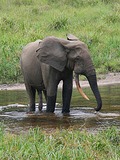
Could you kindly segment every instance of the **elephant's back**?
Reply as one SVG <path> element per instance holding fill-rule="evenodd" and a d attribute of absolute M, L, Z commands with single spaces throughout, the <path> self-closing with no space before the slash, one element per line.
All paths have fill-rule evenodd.
<path fill-rule="evenodd" d="M 31 42 L 29 43 L 23 48 L 21 57 L 26 57 L 24 56 L 31 57 L 29 56 L 33 55 L 37 54 L 36 50 L 38 49 L 40 44 L 41 40 L 36 40 L 35 42 Z"/>
<path fill-rule="evenodd" d="M 41 70 L 41 66 L 40 62 L 37 57 L 37 54 L 36 49 L 38 49 L 38 43 L 40 42 L 32 42 L 30 43 L 26 46 L 24 47 L 21 57 L 21 66 L 23 74 L 25 81 L 26 82 L 27 80 L 27 83 L 31 84 L 29 85 L 38 86 L 42 86 L 43 84 Z"/>

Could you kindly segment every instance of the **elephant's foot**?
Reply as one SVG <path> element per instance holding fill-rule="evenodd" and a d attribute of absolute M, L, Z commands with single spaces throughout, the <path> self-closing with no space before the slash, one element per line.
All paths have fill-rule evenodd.
<path fill-rule="evenodd" d="M 35 112 L 35 105 L 30 105 L 27 111 L 27 114 L 34 114 Z"/>
<path fill-rule="evenodd" d="M 54 113 L 54 109 L 52 108 L 48 109 L 47 107 L 46 113 Z"/>
<path fill-rule="evenodd" d="M 70 113 L 63 113 L 63 116 L 70 116 Z"/>
<path fill-rule="evenodd" d="M 68 108 L 64 108 L 63 106 L 62 111 L 62 113 L 65 114 L 69 114 L 70 112 L 69 106 Z"/>
<path fill-rule="evenodd" d="M 38 106 L 39 112 L 43 112 L 42 111 L 43 106 Z"/>

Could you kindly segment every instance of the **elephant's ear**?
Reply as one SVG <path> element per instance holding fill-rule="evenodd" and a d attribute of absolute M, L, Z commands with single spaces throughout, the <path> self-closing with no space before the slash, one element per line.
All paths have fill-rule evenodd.
<path fill-rule="evenodd" d="M 79 39 L 73 35 L 71 34 L 67 34 L 66 37 L 67 35 L 67 40 L 74 41 L 78 41 Z"/>
<path fill-rule="evenodd" d="M 41 62 L 45 63 L 60 71 L 63 71 L 67 62 L 66 54 L 67 54 L 65 50 L 65 49 L 60 42 L 60 40 L 54 37 L 48 37 L 46 38 L 41 42 L 40 47 L 37 51 L 38 52 L 37 56 Z"/>

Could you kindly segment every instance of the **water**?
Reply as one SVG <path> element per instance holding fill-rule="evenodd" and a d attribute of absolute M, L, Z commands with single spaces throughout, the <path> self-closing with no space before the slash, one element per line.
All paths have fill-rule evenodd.
<path fill-rule="evenodd" d="M 28 97 L 26 93 L 26 91 L 8 91 L 6 90 L 0 91 L 0 122 L 3 122 L 5 126 L 6 131 L 9 131 L 13 133 L 18 133 L 25 132 L 30 128 L 39 127 L 47 131 L 47 132 L 52 131 L 57 128 L 60 129 L 73 128 L 77 129 L 76 128 L 80 130 L 85 129 L 89 131 L 96 132 L 99 130 L 105 129 L 106 127 L 115 126 L 119 128 L 120 130 L 120 85 L 110 85 L 108 86 L 100 87 L 100 90 L 103 102 L 103 107 L 101 111 L 97 113 L 95 113 L 94 108 L 96 104 L 94 97 L 90 88 L 85 88 L 84 90 L 87 94 L 91 101 L 87 101 L 83 99 L 75 89 L 74 88 L 73 95 L 71 105 L 71 111 L 69 115 L 63 115 L 61 112 L 61 90 L 59 91 L 57 101 L 58 103 L 54 114 L 49 114 L 45 113 L 46 105 L 44 105 L 43 109 L 43 113 L 38 113 L 36 108 L 36 110 L 35 114 L 26 114 L 26 111 L 28 107 Z M 37 102 L 36 105 L 37 107 Z"/>

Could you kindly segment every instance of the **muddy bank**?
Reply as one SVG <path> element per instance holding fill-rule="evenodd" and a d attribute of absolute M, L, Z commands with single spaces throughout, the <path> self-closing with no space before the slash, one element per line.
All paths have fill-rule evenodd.
<path fill-rule="evenodd" d="M 107 85 L 116 84 L 120 84 L 120 73 L 107 73 L 109 74 L 100 75 L 96 76 L 98 77 L 98 85 L 100 86 Z M 17 83 L 15 84 L 4 84 L 0 85 L 0 90 L 25 90 L 25 88 L 24 84 Z M 89 85 L 88 81 L 86 80 L 80 80 L 80 83 L 82 87 L 88 87 Z M 59 87 L 62 87 L 62 81 L 59 85 Z M 75 87 L 75 83 L 73 83 L 73 87 Z"/>

